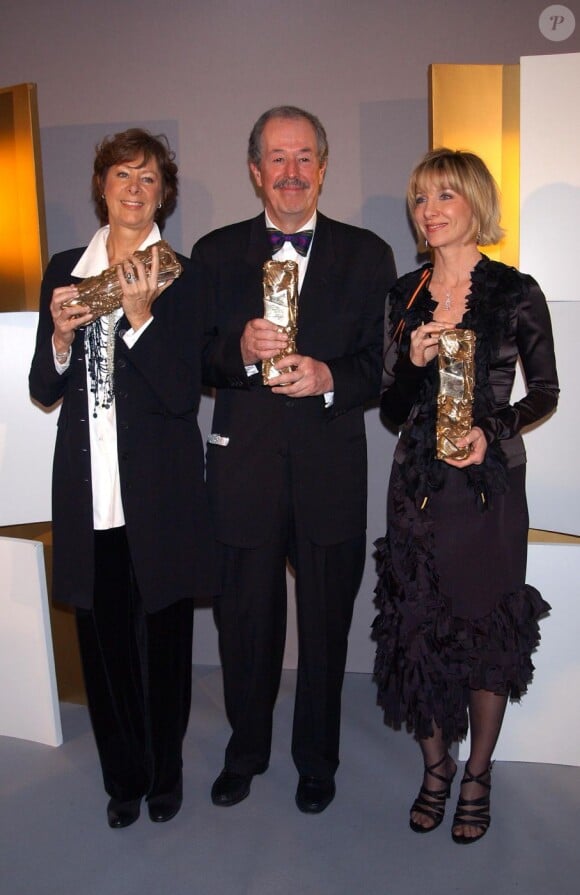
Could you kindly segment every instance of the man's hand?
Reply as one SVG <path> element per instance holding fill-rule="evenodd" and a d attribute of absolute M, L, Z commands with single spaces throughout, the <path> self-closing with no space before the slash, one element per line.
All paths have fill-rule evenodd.
<path fill-rule="evenodd" d="M 279 377 L 273 379 L 270 384 L 273 392 L 291 397 L 302 397 L 320 395 L 334 391 L 334 382 L 329 368 L 326 364 L 311 357 L 295 354 L 291 354 L 277 362 L 276 367 L 283 371 Z"/>
<path fill-rule="evenodd" d="M 284 330 L 264 318 L 256 318 L 247 322 L 242 333 L 240 344 L 243 363 L 247 366 L 273 357 L 285 349 L 288 343 L 288 336 Z"/>

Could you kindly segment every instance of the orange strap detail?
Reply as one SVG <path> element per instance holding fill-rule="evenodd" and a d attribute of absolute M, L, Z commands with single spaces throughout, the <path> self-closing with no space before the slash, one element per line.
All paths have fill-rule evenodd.
<path fill-rule="evenodd" d="M 423 273 L 415 290 L 408 301 L 405 310 L 408 310 L 413 304 L 426 282 L 430 277 L 433 269 L 427 268 Z M 401 318 L 395 330 L 390 344 L 395 341 L 398 337 L 402 337 L 402 333 L 404 328 L 404 318 Z"/>

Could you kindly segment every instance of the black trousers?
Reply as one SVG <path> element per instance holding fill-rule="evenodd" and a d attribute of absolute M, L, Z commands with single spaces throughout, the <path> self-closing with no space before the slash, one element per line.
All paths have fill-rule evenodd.
<path fill-rule="evenodd" d="M 292 739 L 292 755 L 299 774 L 327 778 L 334 776 L 339 762 L 340 708 L 349 631 L 355 598 L 360 584 L 365 558 L 365 535 L 338 545 L 322 547 L 305 538 L 291 526 L 281 528 L 265 546 L 251 549 L 223 546 L 224 588 L 215 603 L 223 670 L 225 703 L 232 734 L 226 749 L 225 765 L 228 770 L 243 774 L 259 773 L 267 767 L 270 757 L 273 710 L 279 687 L 285 642 L 287 609 L 286 562 L 287 557 L 295 570 L 299 653 Z"/>
<path fill-rule="evenodd" d="M 76 616 L 81 656 L 90 715 L 102 769 L 105 790 L 112 797 L 123 801 L 171 792 L 181 786 L 182 746 L 190 711 L 193 617 L 193 601 L 188 599 L 179 601 L 158 612 L 145 614 L 134 577 L 124 528 L 95 532 L 95 579 L 93 608 L 89 610 L 77 609 Z"/>

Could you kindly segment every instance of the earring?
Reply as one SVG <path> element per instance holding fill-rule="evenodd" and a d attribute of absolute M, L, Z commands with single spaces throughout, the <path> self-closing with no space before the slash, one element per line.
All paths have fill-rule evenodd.
<path fill-rule="evenodd" d="M 479 245 L 481 241 L 481 232 L 479 229 L 476 236 L 476 243 Z"/>
<path fill-rule="evenodd" d="M 424 241 L 425 243 L 425 249 L 429 249 L 430 247 L 429 243 L 426 237 Z"/>
<path fill-rule="evenodd" d="M 162 208 L 162 203 L 159 203 L 157 207 L 158 209 L 158 210 Z"/>
<path fill-rule="evenodd" d="M 101 195 L 101 199 L 104 200 L 105 198 L 105 196 L 103 192 Z"/>

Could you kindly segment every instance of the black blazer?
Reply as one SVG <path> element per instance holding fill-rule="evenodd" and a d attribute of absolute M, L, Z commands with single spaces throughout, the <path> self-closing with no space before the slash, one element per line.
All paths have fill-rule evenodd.
<path fill-rule="evenodd" d="M 262 264 L 271 257 L 264 215 L 216 231 L 202 238 L 194 247 L 192 257 L 196 287 L 206 297 L 208 310 L 207 335 L 203 368 L 204 382 L 217 389 L 212 432 L 229 440 L 226 446 L 209 443 L 207 453 L 208 487 L 219 540 L 235 546 L 248 547 L 262 545 L 270 534 L 277 496 L 290 486 L 297 522 L 314 542 L 324 545 L 340 543 L 366 531 L 367 460 L 363 405 L 379 395 L 382 364 L 383 325 L 385 298 L 396 277 L 392 251 L 387 244 L 372 232 L 333 221 L 319 213 L 309 263 L 299 299 L 297 351 L 327 363 L 334 378 L 334 405 L 326 410 L 323 396 L 292 399 L 277 395 L 261 383 L 261 375 L 247 377 L 241 357 L 240 336 L 247 320 L 263 316 Z"/>
<path fill-rule="evenodd" d="M 193 287 L 190 261 L 181 257 L 184 273 L 153 303 L 154 320 L 130 350 L 118 335 L 130 327 L 125 317 L 120 318 L 115 347 L 115 395 L 121 492 L 131 558 L 146 611 L 156 611 L 180 599 L 215 592 L 214 543 L 210 533 L 209 511 L 203 477 L 204 457 L 197 419 L 201 382 L 200 359 L 201 353 L 202 315 Z M 29 380 L 31 396 L 46 407 L 62 399 L 56 442 L 53 475 L 53 599 L 88 609 L 92 605 L 94 572 L 94 538 L 88 417 L 93 411 L 93 395 L 87 395 L 84 331 L 76 332 L 69 369 L 61 376 L 56 372 L 52 352 L 53 325 L 49 309 L 53 288 L 77 281 L 70 273 L 84 250 L 79 248 L 59 254 L 51 259 L 42 283 L 38 332 Z"/>

